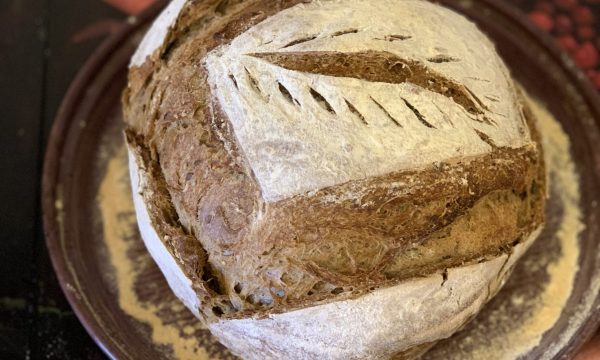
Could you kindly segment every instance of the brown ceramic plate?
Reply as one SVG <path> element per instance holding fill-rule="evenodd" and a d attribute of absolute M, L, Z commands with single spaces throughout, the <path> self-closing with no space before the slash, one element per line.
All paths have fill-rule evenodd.
<path fill-rule="evenodd" d="M 63 290 L 80 320 L 101 348 L 113 359 L 212 358 L 223 359 L 232 357 L 176 300 L 147 254 L 139 237 L 130 199 L 125 152 L 121 133 L 120 94 L 125 84 L 128 61 L 145 29 L 159 11 L 159 4 L 134 21 L 123 25 L 119 32 L 98 49 L 80 72 L 65 98 L 54 125 L 45 159 L 42 200 L 47 245 Z M 515 336 L 526 337 L 537 331 L 537 342 L 520 357 L 531 359 L 569 358 L 593 334 L 600 322 L 600 295 L 598 291 L 600 268 L 598 202 L 600 193 L 600 103 L 597 95 L 574 65 L 545 37 L 533 28 L 514 11 L 496 0 L 444 0 L 440 2 L 470 17 L 492 38 L 514 75 L 530 94 L 539 99 L 560 122 L 571 140 L 571 148 L 582 196 L 579 207 L 585 228 L 572 244 L 577 254 L 574 265 L 561 270 L 574 279 L 571 287 L 560 290 L 560 283 L 548 275 L 568 249 L 562 248 L 556 236 L 560 233 L 554 220 L 565 210 L 553 199 L 562 189 L 554 189 L 549 201 L 546 230 L 518 266 L 505 288 L 463 332 L 439 344 L 427 358 L 466 358 L 478 350 L 479 357 L 506 358 L 515 356 L 500 352 L 485 355 L 485 349 L 509 348 Z M 538 319 L 548 320 L 542 304 L 530 305 L 550 291 L 565 293 L 565 301 L 550 328 L 536 330 L 529 323 L 535 311 Z"/>

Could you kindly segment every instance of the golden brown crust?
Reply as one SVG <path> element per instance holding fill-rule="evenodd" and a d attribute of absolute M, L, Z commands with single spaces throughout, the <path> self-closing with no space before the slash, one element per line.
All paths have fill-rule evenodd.
<path fill-rule="evenodd" d="M 355 181 L 272 203 L 265 203 L 253 174 L 237 144 L 229 122 L 211 93 L 202 59 L 208 51 L 231 40 L 246 29 L 281 10 L 301 2 L 296 0 L 270 2 L 266 7 L 264 1 L 211 1 L 194 1 L 185 9 L 163 47 L 141 66 L 131 69 L 128 86 L 123 97 L 128 142 L 136 146 L 157 182 L 144 194 L 152 220 L 189 277 L 197 287 L 205 320 L 211 322 L 219 318 L 243 318 L 308 306 L 316 302 L 355 297 L 379 287 L 391 285 L 409 277 L 418 276 L 506 252 L 543 222 L 544 182 L 540 150 L 531 145 L 516 149 L 496 147 L 487 155 L 437 164 L 431 168 L 398 172 L 377 178 Z M 489 221 L 489 213 L 497 210 L 501 221 Z M 470 229 L 470 242 L 459 238 Z"/>

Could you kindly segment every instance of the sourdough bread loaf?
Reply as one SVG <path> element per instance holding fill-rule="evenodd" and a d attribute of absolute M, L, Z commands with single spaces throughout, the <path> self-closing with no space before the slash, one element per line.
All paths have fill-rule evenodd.
<path fill-rule="evenodd" d="M 281 0 L 173 1 L 150 29 L 132 60 L 123 102 L 134 199 L 142 238 L 177 296 L 233 352 L 245 358 L 411 358 L 420 355 L 436 341 L 456 333 L 501 288 L 513 266 L 538 235 L 543 224 L 545 173 L 533 119 L 492 43 L 468 20 L 445 8 L 420 0 Z"/>

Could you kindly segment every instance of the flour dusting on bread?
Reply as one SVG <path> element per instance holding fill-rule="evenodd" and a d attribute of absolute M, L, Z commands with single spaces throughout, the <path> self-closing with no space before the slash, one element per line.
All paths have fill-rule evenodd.
<path fill-rule="evenodd" d="M 235 135 L 255 174 L 267 201 L 276 201 L 302 193 L 354 180 L 378 176 L 404 169 L 413 169 L 452 158 L 480 155 L 491 151 L 490 145 L 480 137 L 483 132 L 496 146 L 520 147 L 529 142 L 523 122 L 510 120 L 520 118 L 512 83 L 492 44 L 466 19 L 442 7 L 434 7 L 422 1 L 355 1 L 311 2 L 286 9 L 251 28 L 227 45 L 213 51 L 205 58 L 211 84 L 234 128 Z M 444 23 L 443 34 L 427 25 Z M 474 52 L 471 44 L 478 44 Z"/>
<path fill-rule="evenodd" d="M 466 323 L 502 285 L 514 263 L 535 238 L 544 221 L 545 177 L 542 153 L 532 115 L 490 42 L 473 24 L 457 14 L 426 1 L 308 0 L 191 1 L 167 31 L 167 44 L 162 44 L 142 66 L 132 66 L 124 100 L 127 141 L 136 154 L 133 175 L 145 174 L 137 216 L 156 231 L 144 234 L 146 243 L 163 253 L 152 254 L 168 278 L 177 267 L 183 274 L 185 287 L 172 287 L 223 342 L 245 357 L 360 357 L 383 358 L 399 353 L 413 357 Z M 332 320 L 349 322 L 351 336 L 341 337 L 327 324 Z M 395 321 L 388 321 L 391 309 L 397 310 Z M 417 305 L 429 304 L 426 312 Z"/>
<path fill-rule="evenodd" d="M 147 59 L 151 55 L 164 44 L 169 30 L 174 24 L 185 5 L 188 0 L 172 0 L 150 28 L 146 34 L 132 58 L 130 64 L 131 67 L 137 66 L 141 66 Z"/>

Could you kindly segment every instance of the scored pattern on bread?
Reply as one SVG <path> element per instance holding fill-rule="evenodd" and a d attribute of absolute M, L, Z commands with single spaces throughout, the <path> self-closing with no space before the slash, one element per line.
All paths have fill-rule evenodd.
<path fill-rule="evenodd" d="M 347 53 L 319 51 L 309 52 L 283 52 L 246 54 L 266 61 L 286 69 L 307 73 L 326 75 L 340 77 L 349 77 L 367 81 L 394 84 L 409 83 L 450 98 L 474 116 L 473 120 L 492 124 L 493 120 L 485 117 L 485 111 L 490 110 L 468 88 L 442 76 L 417 61 L 403 59 L 391 53 L 382 51 L 371 51 Z M 441 61 L 430 61 L 440 63 Z"/>
<path fill-rule="evenodd" d="M 146 206 L 137 215 L 150 217 L 151 230 L 147 243 L 161 241 L 192 287 L 179 295 L 206 324 L 263 318 L 375 295 L 422 277 L 435 278 L 436 288 L 450 286 L 453 270 L 480 263 L 487 271 L 501 259 L 514 259 L 543 222 L 545 181 L 541 151 L 536 142 L 534 128 L 507 71 L 488 40 L 466 20 L 452 12 L 423 1 L 311 0 L 208 0 L 187 2 L 168 30 L 164 42 L 141 64 L 132 66 L 123 99 L 129 146 L 133 154 L 132 172 L 146 177 L 136 200 Z M 312 70 L 298 65 L 303 56 L 310 67 L 324 59 L 335 66 L 333 51 L 353 60 L 360 73 Z M 413 69 L 422 69 L 423 79 L 415 79 L 408 73 L 395 80 L 382 64 L 381 57 L 397 60 Z M 448 310 L 459 313 L 464 305 L 477 310 L 481 304 L 466 299 L 462 304 L 452 303 Z M 366 68 L 374 55 L 378 70 L 371 75 Z M 451 333 L 434 329 L 429 342 Z M 478 285 L 489 289 L 496 285 L 480 279 Z M 398 349 L 418 344 L 399 342 L 395 345 Z M 450 315 L 460 325 L 467 318 Z M 187 295 L 196 292 L 198 303 Z"/>
<path fill-rule="evenodd" d="M 532 244 L 541 229 L 536 229 L 528 240 L 516 246 L 513 253 L 502 255 L 490 260 L 451 269 L 442 274 L 438 273 L 404 282 L 355 299 L 345 300 L 269 316 L 261 319 L 235 319 L 210 324 L 209 328 L 228 348 L 250 360 L 292 358 L 316 359 L 419 359 L 419 345 L 427 346 L 436 337 L 445 338 L 459 330 L 467 319 L 473 318 L 482 306 L 495 295 L 519 258 Z"/>
<path fill-rule="evenodd" d="M 522 115 L 515 103 L 514 89 L 505 67 L 498 59 L 492 44 L 478 32 L 464 32 L 474 26 L 465 20 L 451 21 L 445 20 L 444 34 L 432 33 L 421 25 L 457 15 L 430 9 L 421 1 L 398 2 L 394 1 L 356 1 L 350 12 L 345 1 L 312 2 L 284 10 L 240 34 L 229 44 L 216 48 L 204 59 L 211 86 L 231 124 L 238 143 L 258 181 L 266 201 L 274 202 L 319 189 L 373 176 L 380 176 L 402 169 L 414 169 L 458 157 L 482 155 L 492 150 L 488 141 L 483 141 L 479 134 L 483 134 L 499 146 L 518 148 L 528 141 Z M 465 46 L 471 42 L 480 44 L 476 52 Z M 393 17 L 407 19 L 396 22 Z"/>

